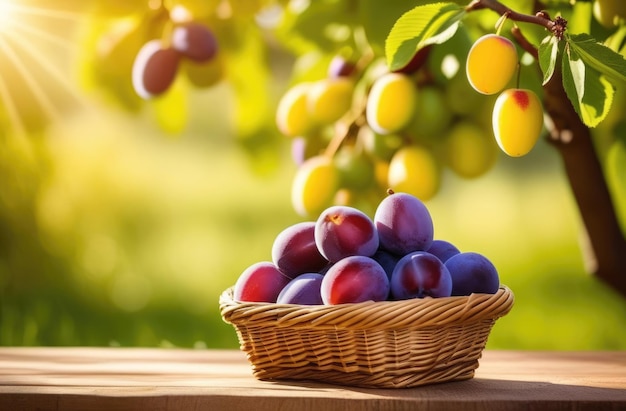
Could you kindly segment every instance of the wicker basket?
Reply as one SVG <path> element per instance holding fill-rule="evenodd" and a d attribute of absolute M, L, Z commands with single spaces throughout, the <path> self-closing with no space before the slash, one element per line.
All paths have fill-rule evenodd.
<path fill-rule="evenodd" d="M 313 380 L 351 386 L 400 388 L 472 378 L 492 327 L 498 318 L 509 312 L 515 300 L 512 291 L 503 285 L 496 294 L 474 294 L 464 297 L 433 298 L 334 305 L 311 306 L 261 303 L 238 303 L 233 300 L 232 287 L 223 292 L 220 298 L 220 309 L 223 320 L 235 327 L 241 346 L 252 366 L 254 376 L 261 380 Z"/>

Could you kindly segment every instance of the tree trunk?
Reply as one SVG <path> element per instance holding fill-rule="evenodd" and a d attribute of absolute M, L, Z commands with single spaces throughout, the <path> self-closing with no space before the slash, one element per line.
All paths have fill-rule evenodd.
<path fill-rule="evenodd" d="M 554 126 L 550 133 L 550 141 L 561 155 L 568 180 L 578 207 L 588 240 L 588 246 L 583 251 L 588 270 L 626 298 L 626 240 L 620 226 L 604 173 L 593 143 L 590 129 L 583 123 L 571 104 L 562 86 L 561 70 L 556 70 L 551 80 L 544 87 L 544 108 L 554 122 Z"/>

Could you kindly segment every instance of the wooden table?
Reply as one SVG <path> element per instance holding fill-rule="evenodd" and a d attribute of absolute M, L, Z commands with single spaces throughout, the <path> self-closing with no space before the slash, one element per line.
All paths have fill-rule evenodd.
<path fill-rule="evenodd" d="M 323 411 L 344 410 L 567 410 L 626 410 L 626 351 L 610 352 L 555 352 L 485 351 L 474 379 L 466 381 L 446 383 L 407 389 L 368 389 L 304 382 L 267 382 L 255 380 L 243 353 L 232 350 L 208 350 L 113 348 L 0 348 L 0 411 L 36 410 L 149 410 L 154 411 L 199 410 L 269 410 Z"/>

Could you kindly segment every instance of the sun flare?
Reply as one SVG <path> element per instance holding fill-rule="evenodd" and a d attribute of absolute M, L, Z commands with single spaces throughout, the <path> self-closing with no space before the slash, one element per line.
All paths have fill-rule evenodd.
<path fill-rule="evenodd" d="M 15 6 L 15 0 L 0 0 L 0 33 L 2 32 L 7 22 L 11 20 L 12 16 L 12 12 Z"/>
<path fill-rule="evenodd" d="M 63 7 L 64 1 L 51 2 L 44 0 L 0 0 L 0 128 L 19 135 L 24 135 L 41 129 L 51 121 L 58 119 L 64 107 L 77 98 L 75 88 L 71 80 L 67 65 L 73 50 L 73 28 L 81 17 L 81 11 Z"/>

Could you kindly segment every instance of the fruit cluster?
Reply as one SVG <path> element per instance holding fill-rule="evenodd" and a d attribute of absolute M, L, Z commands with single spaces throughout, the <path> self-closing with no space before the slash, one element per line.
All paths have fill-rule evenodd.
<path fill-rule="evenodd" d="M 498 273 L 491 261 L 481 254 L 473 252 L 462 252 L 450 242 L 434 238 L 434 228 L 431 215 L 424 203 L 416 197 L 407 193 L 390 193 L 377 206 L 373 219 L 359 209 L 343 205 L 332 206 L 324 210 L 315 221 L 303 221 L 287 227 L 276 236 L 271 249 L 272 260 L 254 263 L 241 273 L 233 289 L 235 301 L 314 305 L 325 304 L 329 305 L 370 301 L 400 300 L 413 298 L 461 296 L 476 293 L 495 293 L 500 286 Z"/>
<path fill-rule="evenodd" d="M 338 204 L 361 208 L 361 203 L 375 204 L 386 188 L 415 195 L 424 202 L 439 192 L 442 170 L 447 167 L 462 178 L 475 178 L 485 174 L 494 166 L 498 156 L 498 147 L 509 156 L 521 156 L 527 154 L 535 144 L 543 128 L 543 112 L 539 98 L 531 89 L 507 88 L 520 67 L 516 46 L 508 38 L 491 33 L 471 42 L 467 34 L 460 33 L 452 37 L 450 46 L 434 45 L 421 49 L 407 66 L 396 71 L 389 71 L 385 63 L 375 59 L 360 58 L 354 61 L 338 56 L 331 60 L 325 78 L 296 84 L 286 91 L 277 108 L 276 121 L 279 131 L 292 139 L 292 154 L 298 167 L 292 183 L 292 202 L 295 210 L 302 216 L 317 215 L 328 206 Z"/>
<path fill-rule="evenodd" d="M 292 205 L 300 215 L 308 217 L 317 215 L 330 205 L 346 205 L 361 208 L 366 204 L 374 206 L 387 188 L 412 194 L 425 201 L 433 197 L 439 190 L 444 166 L 463 178 L 476 178 L 490 170 L 497 160 L 498 148 L 490 134 L 490 124 L 484 117 L 486 102 L 477 97 L 464 76 L 450 74 L 449 78 L 435 79 L 432 73 L 438 71 L 443 57 L 431 48 L 417 54 L 414 63 L 399 71 L 390 72 L 382 60 L 362 58 L 355 61 L 339 56 L 331 59 L 325 78 L 297 83 L 287 90 L 279 102 L 276 113 L 276 123 L 279 131 L 291 139 L 293 159 L 298 167 L 292 183 Z"/>
<path fill-rule="evenodd" d="M 468 79 L 473 88 L 480 93 L 487 95 L 495 94 L 501 92 L 496 101 L 493 109 L 492 120 L 493 131 L 499 147 L 510 156 L 517 157 L 525 155 L 533 148 L 539 137 L 543 126 L 543 110 L 540 100 L 532 90 L 516 88 L 504 90 L 518 68 L 518 57 L 515 45 L 508 38 L 495 34 L 488 34 L 479 38 L 474 44 L 469 52 L 466 65 L 466 71 Z"/>
<path fill-rule="evenodd" d="M 217 82 L 221 77 L 221 68 L 217 59 L 218 43 L 214 34 L 208 26 L 202 23 L 185 19 L 181 22 L 174 21 L 160 38 L 150 39 L 142 46 L 133 62 L 132 73 L 132 84 L 137 94 L 144 99 L 150 99 L 167 91 L 175 80 L 182 62 L 184 61 L 184 71 L 189 80 L 198 87 L 209 87 Z"/>
<path fill-rule="evenodd" d="M 231 120 L 237 124 L 236 137 L 246 137 L 241 147 L 249 152 L 275 145 L 275 139 L 266 139 L 260 129 L 267 126 L 266 110 L 270 109 L 269 99 L 263 97 L 269 90 L 268 81 L 271 73 L 267 70 L 264 52 L 269 45 L 263 43 L 263 26 L 259 24 L 258 13 L 272 5 L 277 5 L 276 0 L 92 0 L 86 8 L 88 20 L 81 41 L 83 49 L 79 56 L 80 81 L 82 86 L 105 97 L 107 104 L 118 104 L 125 110 L 135 114 L 144 109 L 153 111 L 159 125 L 166 133 L 179 134 L 191 119 L 188 98 L 197 91 L 203 94 L 223 82 L 232 85 L 233 102 L 239 114 Z M 254 135 L 255 144 L 251 144 L 250 135 Z"/>

